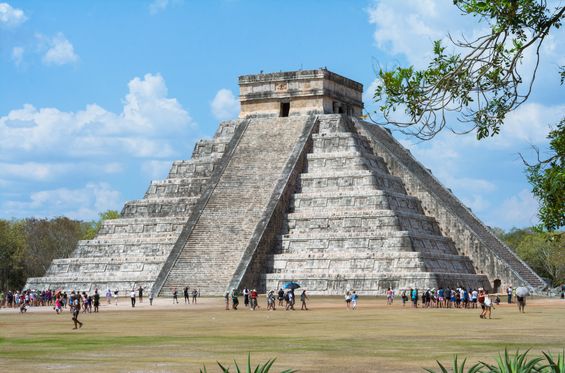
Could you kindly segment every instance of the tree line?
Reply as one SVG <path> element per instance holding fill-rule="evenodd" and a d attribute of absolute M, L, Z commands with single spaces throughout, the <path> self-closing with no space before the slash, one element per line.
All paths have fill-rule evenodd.
<path fill-rule="evenodd" d="M 103 221 L 119 217 L 119 212 L 110 210 L 100 214 L 98 221 L 81 221 L 70 219 L 66 217 L 58 217 L 50 219 L 43 219 L 31 218 L 6 220 L 0 219 L 0 290 L 21 289 L 25 284 L 28 277 L 39 277 L 44 275 L 53 259 L 70 257 L 75 249 L 79 240 L 86 240 L 94 238 L 101 226 Z"/>
<path fill-rule="evenodd" d="M 80 221 L 62 217 L 47 219 L 30 218 L 15 220 L 0 220 L 0 289 L 22 289 L 28 277 L 39 277 L 44 275 L 53 259 L 58 258 L 65 258 L 71 256 L 76 247 L 79 240 L 86 240 L 94 238 L 105 220 L 119 218 L 119 212 L 112 210 L 101 213 L 97 221 Z M 558 239 L 534 228 L 514 228 L 509 231 L 494 227 L 493 232 L 510 247 L 529 265 L 541 276 L 549 280 L 553 287 L 565 283 L 565 251 L 562 247 L 563 239 Z"/>

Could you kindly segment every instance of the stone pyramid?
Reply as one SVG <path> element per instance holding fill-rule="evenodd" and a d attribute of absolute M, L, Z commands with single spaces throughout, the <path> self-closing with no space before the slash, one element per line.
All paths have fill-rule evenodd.
<path fill-rule="evenodd" d="M 27 288 L 61 288 L 87 290 L 111 288 L 126 291 L 139 285 L 161 296 L 186 286 L 200 289 L 202 295 L 219 295 L 231 288 L 254 287 L 262 291 L 279 288 L 287 281 L 298 281 L 313 294 L 342 294 L 346 288 L 353 288 L 364 294 L 382 294 L 387 288 L 456 286 L 479 287 L 496 290 L 509 285 L 522 285 L 537 289 L 545 287 L 543 280 L 491 233 L 489 229 L 384 129 L 360 120 L 362 85 L 324 69 L 240 76 L 241 119 L 222 123 L 213 139 L 197 143 L 191 160 L 174 162 L 167 180 L 152 182 L 143 199 L 126 203 L 120 219 L 106 222 L 94 240 L 80 242 L 72 258 L 54 260 L 45 277 L 28 279 Z"/>

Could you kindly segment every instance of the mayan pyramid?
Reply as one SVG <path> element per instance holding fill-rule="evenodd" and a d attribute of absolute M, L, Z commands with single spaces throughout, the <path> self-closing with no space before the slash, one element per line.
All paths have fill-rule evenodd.
<path fill-rule="evenodd" d="M 261 291 L 278 288 L 287 281 L 297 281 L 312 294 L 342 294 L 345 289 L 352 288 L 363 294 L 382 294 L 387 288 L 456 286 L 479 287 L 496 290 L 509 285 L 522 285 L 537 289 L 545 287 L 543 280 L 491 233 L 489 229 L 398 142 L 384 128 L 362 121 L 362 85 L 324 69 L 243 76 L 239 78 L 241 109 L 240 119 L 221 123 L 214 138 L 197 142 L 191 160 L 174 162 L 166 180 L 152 181 L 143 199 L 127 202 L 119 219 L 106 221 L 95 239 L 80 242 L 70 258 L 54 260 L 44 277 L 28 279 L 27 289 L 59 288 L 91 291 L 95 288 L 127 290 L 141 286 L 157 295 L 169 294 L 175 288 L 199 288 L 202 295 L 219 295 L 231 288 L 254 287 Z"/>

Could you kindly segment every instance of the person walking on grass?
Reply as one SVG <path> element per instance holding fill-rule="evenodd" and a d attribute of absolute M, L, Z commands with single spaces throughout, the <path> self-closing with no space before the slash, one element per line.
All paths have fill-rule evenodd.
<path fill-rule="evenodd" d="M 238 296 L 238 292 L 237 289 L 233 289 L 232 292 L 232 309 L 236 311 L 239 304 Z"/>
<path fill-rule="evenodd" d="M 481 308 L 481 311 L 480 318 L 485 318 L 486 313 L 485 300 L 485 293 L 483 289 L 481 288 L 479 288 L 478 298 L 477 299 L 479 304 Z"/>
<path fill-rule="evenodd" d="M 74 324 L 74 326 L 73 330 L 75 330 L 79 328 L 82 328 L 83 324 L 83 323 L 78 320 L 78 315 L 79 317 L 81 307 L 80 302 L 80 295 L 74 293 L 74 290 L 71 294 L 70 300 L 70 304 L 72 315 L 72 320 Z"/>
<path fill-rule="evenodd" d="M 132 288 L 132 289 L 130 293 L 131 304 L 132 308 L 134 308 L 136 304 L 136 295 L 135 288 Z"/>
<path fill-rule="evenodd" d="M 482 319 L 486 319 L 488 315 L 488 319 L 491 319 L 491 315 L 493 307 L 493 303 L 489 296 L 488 291 L 485 291 L 485 297 L 484 301 L 485 309 L 485 314 Z"/>
<path fill-rule="evenodd" d="M 189 288 L 190 287 L 186 286 L 183 291 L 184 299 L 184 303 L 186 304 L 190 304 Z"/>
<path fill-rule="evenodd" d="M 525 313 L 526 297 L 527 296 L 518 296 L 518 295 L 516 296 L 519 312 L 524 313 Z"/>
<path fill-rule="evenodd" d="M 143 302 L 143 292 L 144 290 L 142 286 L 140 285 L 137 290 L 138 290 L 139 301 L 140 303 Z"/>
<path fill-rule="evenodd" d="M 283 306 L 283 302 L 285 299 L 285 293 L 283 289 L 281 287 L 278 292 L 278 303 L 279 307 L 281 307 Z"/>
<path fill-rule="evenodd" d="M 306 303 L 306 299 L 307 301 L 309 298 L 306 293 L 306 290 L 303 290 L 300 297 L 301 301 L 301 310 L 308 310 Z"/>
<path fill-rule="evenodd" d="M 352 310 L 356 310 L 357 306 L 358 299 L 358 295 L 357 295 L 356 291 L 353 291 L 351 295 L 351 304 Z"/>
<path fill-rule="evenodd" d="M 349 310 L 351 306 L 351 294 L 349 290 L 347 290 L 345 294 L 346 309 Z"/>
<path fill-rule="evenodd" d="M 99 312 L 100 299 L 100 295 L 97 288 L 95 290 L 93 298 L 94 312 L 97 313 Z"/>

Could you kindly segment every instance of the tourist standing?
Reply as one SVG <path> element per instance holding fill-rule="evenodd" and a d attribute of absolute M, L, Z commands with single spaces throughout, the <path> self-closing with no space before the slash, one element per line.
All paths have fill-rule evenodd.
<path fill-rule="evenodd" d="M 183 291 L 184 299 L 185 304 L 190 304 L 189 288 L 190 287 L 186 286 Z"/>
<path fill-rule="evenodd" d="M 239 304 L 238 296 L 238 292 L 237 289 L 233 289 L 232 292 L 232 306 L 233 310 L 237 310 L 237 308 Z"/>
<path fill-rule="evenodd" d="M 348 309 L 349 311 L 351 304 L 351 294 L 349 290 L 347 290 L 345 294 L 346 309 Z"/>
<path fill-rule="evenodd" d="M 138 289 L 139 302 L 141 303 L 143 300 L 143 290 L 144 290 L 141 285 L 140 285 Z"/>
<path fill-rule="evenodd" d="M 479 288 L 478 298 L 478 302 L 481 307 L 481 311 L 480 318 L 485 318 L 486 313 L 485 302 L 485 293 L 483 289 L 481 288 Z"/>
<path fill-rule="evenodd" d="M 283 289 L 281 287 L 278 292 L 278 296 L 279 306 L 281 307 L 283 306 L 283 302 L 285 298 L 285 293 Z"/>
<path fill-rule="evenodd" d="M 306 303 L 306 299 L 307 301 L 309 299 L 306 293 L 306 290 L 303 290 L 300 297 L 301 301 L 301 310 L 308 310 Z"/>
<path fill-rule="evenodd" d="M 293 311 L 294 309 L 294 294 L 293 290 L 290 290 L 287 292 L 288 302 L 286 306 L 286 310 L 292 309 Z"/>
<path fill-rule="evenodd" d="M 174 288 L 172 293 L 173 297 L 173 305 L 176 301 L 176 304 L 178 304 L 178 293 L 177 288 Z"/>
<path fill-rule="evenodd" d="M 99 310 L 100 300 L 100 294 L 98 293 L 98 289 L 95 289 L 94 295 L 93 298 L 94 311 L 96 314 Z"/>
<path fill-rule="evenodd" d="M 485 291 L 484 305 L 485 307 L 485 313 L 483 317 L 484 318 L 486 318 L 491 319 L 491 314 L 493 306 L 493 305 L 492 301 L 489 296 L 488 291 Z"/>
<path fill-rule="evenodd" d="M 108 304 L 111 304 L 112 293 L 110 289 L 108 288 L 106 291 L 105 296 Z"/>
<path fill-rule="evenodd" d="M 151 292 L 149 296 L 150 306 L 152 306 L 153 300 L 153 292 Z"/>
<path fill-rule="evenodd" d="M 394 300 L 394 291 L 389 287 L 387 290 L 386 294 L 387 298 L 387 305 L 392 305 Z"/>
<path fill-rule="evenodd" d="M 254 310 L 256 309 L 258 305 L 257 302 L 258 293 L 257 293 L 256 289 L 252 289 L 250 293 L 251 300 L 251 309 Z"/>
<path fill-rule="evenodd" d="M 78 328 L 82 328 L 83 324 L 83 323 L 78 320 L 78 315 L 79 317 L 81 307 L 80 304 L 80 296 L 79 294 L 75 294 L 74 290 L 71 294 L 70 301 L 70 306 L 72 314 L 72 320 L 74 323 L 74 331 Z"/>
<path fill-rule="evenodd" d="M 192 295 L 192 302 L 193 304 L 197 303 L 197 297 L 199 293 L 199 291 L 195 288 L 194 290 L 193 288 Z"/>
<path fill-rule="evenodd" d="M 417 308 L 418 306 L 418 292 L 417 288 L 413 288 L 415 289 L 411 289 L 411 298 L 413 305 L 414 308 Z"/>
<path fill-rule="evenodd" d="M 118 298 L 119 290 L 116 289 L 113 294 L 114 296 L 115 301 L 115 305 L 118 306 Z"/>
<path fill-rule="evenodd" d="M 357 291 L 353 291 L 351 295 L 351 306 L 353 310 L 356 310 L 358 300 L 358 296 L 356 292 Z"/>
<path fill-rule="evenodd" d="M 136 304 L 136 295 L 135 288 L 133 288 L 130 293 L 131 303 L 132 308 L 134 308 Z"/>
<path fill-rule="evenodd" d="M 507 300 L 508 304 L 511 304 L 512 302 L 512 298 L 513 290 L 512 286 L 509 286 L 507 289 Z"/>
<path fill-rule="evenodd" d="M 245 307 L 247 308 L 249 305 L 249 289 L 245 287 L 243 290 L 244 304 Z"/>

